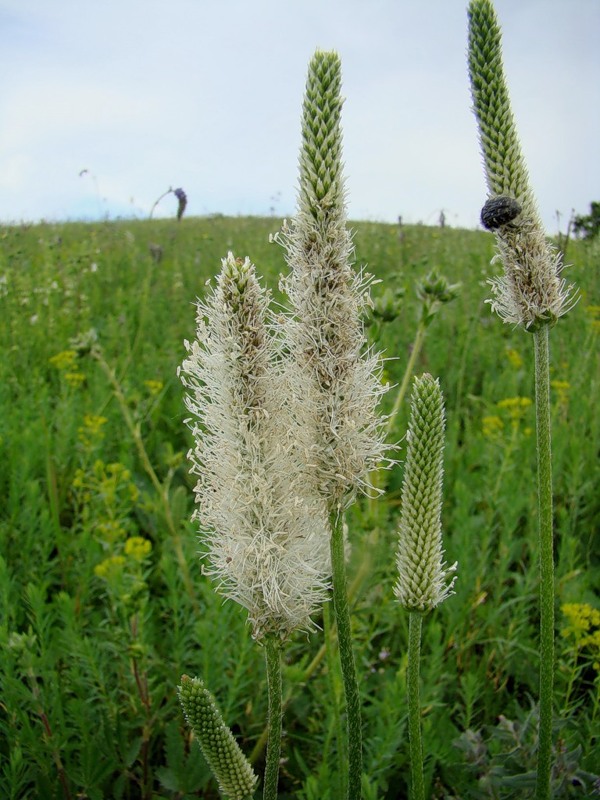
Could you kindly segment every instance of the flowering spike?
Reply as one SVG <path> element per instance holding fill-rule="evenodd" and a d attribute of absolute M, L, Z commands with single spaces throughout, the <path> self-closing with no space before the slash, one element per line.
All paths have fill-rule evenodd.
<path fill-rule="evenodd" d="M 194 418 L 190 423 L 196 446 L 188 455 L 198 479 L 195 490 L 198 507 L 195 517 L 200 520 L 208 550 L 206 572 L 217 580 L 220 591 L 246 608 L 257 639 L 271 633 L 284 639 L 293 629 L 314 627 L 311 617 L 326 597 L 330 570 L 326 532 L 327 518 L 323 502 L 307 492 L 302 455 L 297 444 L 296 428 L 283 395 L 274 344 L 267 327 L 269 294 L 261 288 L 250 260 L 238 260 L 230 253 L 224 261 L 216 286 L 204 302 L 198 302 L 197 337 L 193 344 L 185 343 L 189 354 L 178 372 L 187 391 L 186 404 Z"/>
<path fill-rule="evenodd" d="M 303 111 L 298 208 L 296 216 L 289 226 L 284 226 L 280 239 L 284 245 L 290 273 L 280 284 L 290 300 L 293 312 L 282 324 L 285 352 L 289 353 L 288 380 L 302 429 L 311 434 L 306 442 L 307 454 L 315 487 L 335 507 L 350 500 L 357 489 L 367 489 L 368 472 L 379 465 L 383 452 L 383 432 L 376 408 L 382 392 L 380 359 L 370 351 L 364 352 L 366 341 L 361 314 L 369 304 L 370 277 L 352 270 L 353 244 L 347 227 L 342 166 L 341 99 L 341 65 L 337 53 L 317 51 L 310 62 Z"/>
<path fill-rule="evenodd" d="M 469 21 L 468 60 L 474 111 L 477 118 L 487 184 L 490 197 L 482 213 L 482 222 L 495 231 L 499 257 L 504 266 L 505 275 L 490 281 L 493 297 L 490 301 L 492 309 L 506 322 L 520 325 L 531 332 L 541 325 L 552 324 L 572 307 L 574 301 L 573 290 L 560 276 L 563 267 L 561 255 L 546 239 L 529 179 L 512 112 L 502 64 L 501 33 L 491 0 L 471 0 L 468 11 Z"/>
<path fill-rule="evenodd" d="M 397 554 L 398 579 L 394 591 L 399 601 L 407 610 L 424 612 L 432 609 L 453 593 L 454 578 L 448 583 L 449 574 L 455 571 L 457 564 L 448 568 L 443 560 L 441 521 L 444 440 L 445 424 L 443 398 L 438 380 L 427 373 L 414 380 L 411 402 L 411 413 L 407 437 L 407 451 L 401 501 L 401 512 L 399 526 L 399 542 Z"/>
<path fill-rule="evenodd" d="M 252 796 L 258 779 L 223 719 L 214 699 L 201 680 L 183 675 L 178 690 L 178 695 L 185 716 L 197 739 L 206 760 L 218 783 L 220 791 L 232 800 L 244 800 Z"/>

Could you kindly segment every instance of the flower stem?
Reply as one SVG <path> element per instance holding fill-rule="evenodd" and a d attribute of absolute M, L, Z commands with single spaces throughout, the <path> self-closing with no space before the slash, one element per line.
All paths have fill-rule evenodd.
<path fill-rule="evenodd" d="M 342 765 L 347 762 L 344 733 L 342 723 L 340 696 L 340 670 L 336 652 L 337 636 L 333 629 L 333 617 L 330 603 L 325 603 L 323 609 L 323 624 L 327 661 L 327 675 L 330 700 L 332 708 L 333 726 L 337 751 L 338 762 Z M 346 796 L 346 775 L 342 767 L 339 771 L 335 792 L 340 798 Z"/>
<path fill-rule="evenodd" d="M 539 520 L 540 579 L 540 620 L 539 739 L 536 800 L 549 800 L 551 793 L 552 721 L 552 706 L 554 663 L 554 587 L 552 486 L 551 437 L 549 372 L 549 325 L 544 325 L 534 333 L 535 359 L 535 382 Z"/>
<path fill-rule="evenodd" d="M 282 687 L 280 643 L 276 639 L 268 638 L 265 647 L 265 653 L 267 673 L 268 697 L 268 732 L 266 762 L 264 777 L 263 800 L 276 800 L 278 783 L 281 746 L 282 722 Z"/>
<path fill-rule="evenodd" d="M 410 356 L 404 372 L 403 378 L 395 399 L 394 405 L 388 419 L 387 428 L 387 433 L 389 434 L 395 422 L 395 418 L 399 411 L 407 391 L 410 380 L 413 374 L 415 364 L 423 346 L 427 325 L 420 319 L 411 349 Z"/>
<path fill-rule="evenodd" d="M 343 679 L 346 705 L 348 748 L 348 800 L 361 800 L 362 750 L 362 738 L 360 698 L 352 645 L 345 562 L 343 528 L 343 514 L 339 508 L 330 515 L 331 533 L 331 550 L 333 599 L 338 637 L 338 642 Z"/>
<path fill-rule="evenodd" d="M 409 615 L 409 638 L 407 680 L 408 708 L 409 738 L 411 769 L 411 800 L 424 800 L 423 757 L 421 734 L 421 718 L 419 685 L 422 617 L 422 613 L 412 611 Z"/>

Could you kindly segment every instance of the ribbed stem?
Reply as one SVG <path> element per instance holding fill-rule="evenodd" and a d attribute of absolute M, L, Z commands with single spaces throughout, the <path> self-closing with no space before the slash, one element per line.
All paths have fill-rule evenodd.
<path fill-rule="evenodd" d="M 278 783 L 281 748 L 282 720 L 282 687 L 281 664 L 281 651 L 280 644 L 277 640 L 269 638 L 265 645 L 265 653 L 267 674 L 268 696 L 268 731 L 265 772 L 264 777 L 263 800 L 276 800 Z"/>
<path fill-rule="evenodd" d="M 549 326 L 545 325 L 534 333 L 535 359 L 535 381 L 537 448 L 539 524 L 540 580 L 540 663 L 539 686 L 539 739 L 536 800 L 549 800 L 551 796 L 552 726 L 552 706 L 554 671 L 554 579 L 551 440 L 549 369 Z"/>
<path fill-rule="evenodd" d="M 412 611 L 409 616 L 409 638 L 407 680 L 408 708 L 409 741 L 411 768 L 411 800 L 424 800 L 423 759 L 423 754 L 421 734 L 421 717 L 419 679 L 420 675 L 420 664 L 422 613 Z"/>
<path fill-rule="evenodd" d="M 338 636 L 338 643 L 344 687 L 346 706 L 348 746 L 348 787 L 347 796 L 348 800 L 361 800 L 362 751 L 362 735 L 360 697 L 352 646 L 351 629 L 347 588 L 344 547 L 343 526 L 343 515 L 339 509 L 330 514 L 331 535 L 332 589 Z"/>

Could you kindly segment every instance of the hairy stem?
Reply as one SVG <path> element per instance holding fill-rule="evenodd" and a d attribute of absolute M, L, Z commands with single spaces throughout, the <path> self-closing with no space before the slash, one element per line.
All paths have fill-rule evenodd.
<path fill-rule="evenodd" d="M 323 627 L 327 660 L 327 674 L 330 699 L 333 711 L 333 727 L 335 735 L 338 762 L 343 765 L 347 760 L 342 722 L 340 696 L 340 670 L 336 650 L 337 639 L 333 631 L 332 611 L 329 603 L 325 603 L 323 610 Z M 338 772 L 337 792 L 339 797 L 346 797 L 346 776 L 343 769 Z"/>
<path fill-rule="evenodd" d="M 544 325 L 534 333 L 535 359 L 535 383 L 538 483 L 540 574 L 540 617 L 539 740 L 536 800 L 549 800 L 551 793 L 552 721 L 552 706 L 554 663 L 554 581 L 552 503 L 552 475 L 549 372 L 549 325 Z"/>
<path fill-rule="evenodd" d="M 333 598 L 338 636 L 338 643 L 344 687 L 346 706 L 348 749 L 348 787 L 347 796 L 348 800 L 361 800 L 362 750 L 362 736 L 360 698 L 352 644 L 345 562 L 343 530 L 343 516 L 339 508 L 330 515 L 331 533 L 331 551 Z"/>
<path fill-rule="evenodd" d="M 269 638 L 266 643 L 265 647 L 268 693 L 268 731 L 266 761 L 264 777 L 263 800 L 276 800 L 278 783 L 281 746 L 282 722 L 282 686 L 281 663 L 281 647 L 279 641 Z"/>
<path fill-rule="evenodd" d="M 424 800 L 423 758 L 421 727 L 420 691 L 419 687 L 422 614 L 414 611 L 409 613 L 409 640 L 407 678 L 408 710 L 409 738 L 411 769 L 411 800 Z"/>

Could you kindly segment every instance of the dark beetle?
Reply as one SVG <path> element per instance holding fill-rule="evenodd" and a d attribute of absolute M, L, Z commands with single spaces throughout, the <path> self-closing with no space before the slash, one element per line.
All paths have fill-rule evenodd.
<path fill-rule="evenodd" d="M 483 226 L 489 230 L 494 230 L 501 226 L 510 222 L 517 217 L 522 210 L 521 206 L 516 199 L 508 196 L 500 195 L 487 200 L 482 209 L 481 214 L 481 221 Z"/>

